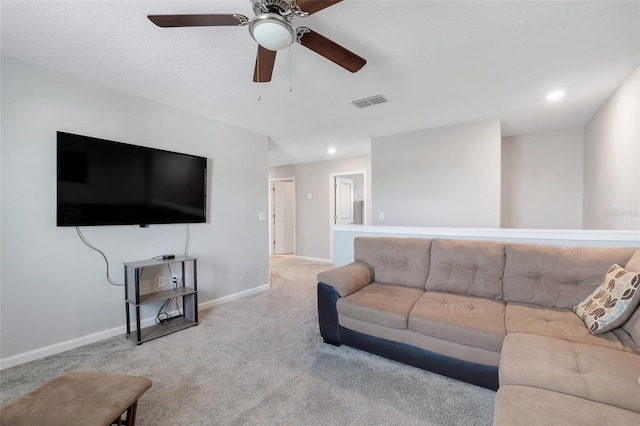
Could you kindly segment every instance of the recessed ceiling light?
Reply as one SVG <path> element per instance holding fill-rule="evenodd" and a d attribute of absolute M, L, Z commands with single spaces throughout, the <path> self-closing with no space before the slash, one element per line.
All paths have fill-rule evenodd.
<path fill-rule="evenodd" d="M 549 92 L 546 97 L 547 100 L 550 101 L 556 101 L 564 97 L 565 96 L 565 92 L 562 90 L 554 90 L 556 91 Z"/>
<path fill-rule="evenodd" d="M 335 147 L 331 146 L 327 148 L 327 152 L 330 154 L 335 154 L 337 150 L 336 149 Z"/>

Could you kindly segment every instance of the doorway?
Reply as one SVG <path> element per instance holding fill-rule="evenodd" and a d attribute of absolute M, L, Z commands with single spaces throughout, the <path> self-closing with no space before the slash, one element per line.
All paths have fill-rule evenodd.
<path fill-rule="evenodd" d="M 368 220 L 366 211 L 367 207 L 366 196 L 367 192 L 366 183 L 366 171 L 353 171 L 340 173 L 330 174 L 330 226 L 349 225 L 366 225 Z M 333 233 L 331 230 L 330 235 L 330 251 L 331 261 L 333 261 Z"/>
<path fill-rule="evenodd" d="M 295 254 L 295 178 L 282 178 L 270 180 L 270 222 L 270 255 Z"/>

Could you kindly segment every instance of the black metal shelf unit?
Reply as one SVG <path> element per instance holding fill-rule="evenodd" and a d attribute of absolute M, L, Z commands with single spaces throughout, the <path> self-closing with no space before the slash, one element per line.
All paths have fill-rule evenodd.
<path fill-rule="evenodd" d="M 137 344 L 175 332 L 198 324 L 197 279 L 197 259 L 189 256 L 177 256 L 173 259 L 161 260 L 156 259 L 124 263 L 125 277 L 125 302 L 127 337 L 133 340 Z M 175 287 L 167 290 L 153 291 L 141 294 L 140 276 L 142 269 L 167 265 L 180 263 L 182 275 L 181 282 Z M 141 319 L 140 310 L 142 305 L 158 302 L 162 302 L 177 297 L 181 306 L 180 315 L 172 317 L 170 321 L 163 323 L 141 328 Z M 135 329 L 131 330 L 131 309 L 135 309 Z"/>

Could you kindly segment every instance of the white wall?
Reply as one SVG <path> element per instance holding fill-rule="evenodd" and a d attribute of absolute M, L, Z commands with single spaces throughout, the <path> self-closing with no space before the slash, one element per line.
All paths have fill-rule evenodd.
<path fill-rule="evenodd" d="M 578 128 L 503 138 L 502 147 L 502 228 L 573 229 L 582 229 L 583 181 L 583 128 Z"/>
<path fill-rule="evenodd" d="M 372 225 L 496 227 L 500 226 L 501 162 L 501 142 L 500 123 L 498 118 L 452 126 L 429 129 L 372 139 Z M 379 221 L 379 212 L 384 212 L 385 220 Z"/>
<path fill-rule="evenodd" d="M 584 191 L 584 228 L 589 229 L 640 229 L 640 66 L 625 80 L 613 95 L 584 127 Z"/>
<path fill-rule="evenodd" d="M 205 156 L 210 160 L 209 177 L 208 223 L 190 225 L 190 254 L 199 258 L 198 268 L 199 302 L 206 302 L 268 284 L 268 224 L 257 220 L 259 211 L 267 212 L 267 137 L 11 59 L 2 57 L 1 233 L 1 359 L 47 348 L 65 348 L 68 342 L 81 342 L 124 328 L 124 288 L 109 285 L 105 279 L 105 264 L 101 256 L 81 243 L 74 228 L 56 226 L 56 131 L 60 130 L 124 142 Z M 145 229 L 135 226 L 88 227 L 82 229 L 89 241 L 105 252 L 111 264 L 111 277 L 122 282 L 123 262 L 147 259 L 163 253 L 182 254 L 185 246 L 185 225 L 155 225 Z"/>
<path fill-rule="evenodd" d="M 330 175 L 358 171 L 366 171 L 367 204 L 364 211 L 370 211 L 371 189 L 370 178 L 371 174 L 370 157 L 358 157 L 274 167 L 269 169 L 269 178 L 295 177 L 296 185 L 296 256 L 322 260 L 331 260 L 330 207 Z M 311 194 L 311 199 L 306 198 L 306 194 Z"/>

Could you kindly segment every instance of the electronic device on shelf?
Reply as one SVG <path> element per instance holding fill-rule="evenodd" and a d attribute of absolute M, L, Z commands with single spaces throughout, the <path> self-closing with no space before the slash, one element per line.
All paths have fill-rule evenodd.
<path fill-rule="evenodd" d="M 206 223 L 207 158 L 175 152 L 112 141 L 57 131 L 57 226 L 122 225 L 140 225 L 178 223 Z"/>

